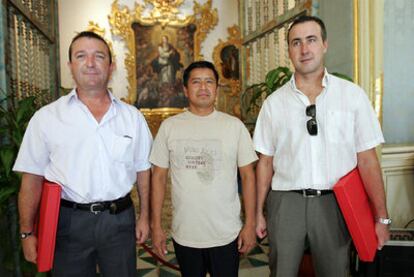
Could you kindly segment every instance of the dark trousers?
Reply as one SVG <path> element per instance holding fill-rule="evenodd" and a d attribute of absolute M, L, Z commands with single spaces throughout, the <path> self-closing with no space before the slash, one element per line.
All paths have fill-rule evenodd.
<path fill-rule="evenodd" d="M 309 245 L 315 270 L 316 276 L 320 277 L 327 276 L 344 277 L 349 276 L 349 248 L 351 240 L 341 213 L 337 204 L 334 194 L 330 194 L 312 198 L 306 198 L 296 192 L 270 191 L 267 200 L 267 225 L 270 251 L 269 256 L 269 266 L 273 277 L 297 277 L 299 267 L 306 245 Z"/>
<path fill-rule="evenodd" d="M 118 214 L 111 214 L 107 211 L 102 212 L 95 214 L 88 211 L 77 210 L 61 206 L 60 211 L 56 243 L 56 247 L 52 274 L 59 277 L 64 276 L 83 277 L 96 276 L 97 266 L 103 276 L 136 276 L 136 248 L 135 225 L 135 215 L 133 206 L 127 209 Z"/>
<path fill-rule="evenodd" d="M 183 277 L 205 277 L 208 271 L 211 277 L 227 277 L 238 276 L 239 260 L 239 255 L 237 247 L 237 240 L 236 240 L 229 244 L 223 246 L 207 248 L 193 248 L 180 245 L 173 240 L 176 258 L 180 267 L 180 270 Z"/>

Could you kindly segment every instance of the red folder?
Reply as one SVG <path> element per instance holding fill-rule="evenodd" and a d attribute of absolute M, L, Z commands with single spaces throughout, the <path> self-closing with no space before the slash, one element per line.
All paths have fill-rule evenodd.
<path fill-rule="evenodd" d="M 375 231 L 375 220 L 362 179 L 357 168 L 355 168 L 350 172 L 339 180 L 333 189 L 338 203 L 343 215 L 359 257 L 363 261 L 370 262 L 374 260 L 377 248 L 377 239 Z"/>
<path fill-rule="evenodd" d="M 51 270 L 53 265 L 54 254 L 56 238 L 57 226 L 59 213 L 61 194 L 61 186 L 57 184 L 45 181 L 43 185 L 38 222 L 38 227 L 37 231 L 38 239 L 38 249 L 37 264 L 38 272 L 45 272 Z"/>

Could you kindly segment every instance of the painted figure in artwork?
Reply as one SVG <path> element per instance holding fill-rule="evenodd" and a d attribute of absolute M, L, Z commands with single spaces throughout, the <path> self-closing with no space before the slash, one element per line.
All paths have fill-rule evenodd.
<path fill-rule="evenodd" d="M 158 73 L 160 87 L 164 83 L 174 84 L 176 80 L 176 73 L 182 66 L 180 63 L 180 55 L 177 51 L 169 42 L 168 36 L 164 35 L 160 44 L 158 47 L 158 54 L 159 54 L 157 58 L 153 60 L 152 65 L 154 72 Z"/>

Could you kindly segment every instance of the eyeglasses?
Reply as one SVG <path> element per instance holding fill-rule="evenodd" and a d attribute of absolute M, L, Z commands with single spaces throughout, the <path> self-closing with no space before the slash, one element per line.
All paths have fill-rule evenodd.
<path fill-rule="evenodd" d="M 316 136 L 318 132 L 318 128 L 316 118 L 316 108 L 315 104 L 313 104 L 306 107 L 306 115 L 312 118 L 307 121 L 307 127 L 308 133 L 312 136 Z"/>

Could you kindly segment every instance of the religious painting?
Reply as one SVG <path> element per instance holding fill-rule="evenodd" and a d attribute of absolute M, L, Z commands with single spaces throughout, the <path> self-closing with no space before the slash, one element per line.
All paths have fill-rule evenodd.
<path fill-rule="evenodd" d="M 218 12 L 216 8 L 212 8 L 212 0 L 206 0 L 201 4 L 196 1 L 193 2 L 192 7 L 193 12 L 188 13 L 188 8 L 181 7 L 185 1 L 145 0 L 143 4 L 136 2 L 133 9 L 122 4 L 118 0 L 114 0 L 111 6 L 111 13 L 108 17 L 111 28 L 111 33 L 122 40 L 125 44 L 126 48 L 124 63 L 127 75 L 127 83 L 128 94 L 122 100 L 138 107 L 145 117 L 153 135 L 155 135 L 162 121 L 168 117 L 184 111 L 188 104 L 183 92 L 182 77 L 185 67 L 194 61 L 205 59 L 201 53 L 201 46 L 207 35 L 218 24 Z M 182 12 L 187 9 L 186 13 Z"/>
<path fill-rule="evenodd" d="M 217 109 L 241 118 L 240 109 L 240 66 L 239 53 L 242 42 L 241 38 L 240 31 L 237 25 L 228 28 L 229 35 L 226 41 L 219 40 L 213 51 L 213 59 L 219 73 L 221 98 L 220 96 L 217 103 Z"/>
<path fill-rule="evenodd" d="M 227 45 L 221 49 L 220 55 L 221 61 L 221 72 L 222 76 L 226 79 L 239 80 L 239 49 L 234 45 Z"/>
<path fill-rule="evenodd" d="M 151 26 L 146 26 L 135 22 L 132 26 L 135 35 L 136 57 L 137 62 L 136 65 L 137 95 L 135 105 L 139 108 L 148 108 L 152 109 L 165 107 L 180 108 L 188 106 L 188 102 L 184 94 L 182 80 L 183 71 L 194 59 L 194 35 L 196 28 L 195 24 L 190 24 L 184 27 L 173 27 L 167 26 L 163 27 L 159 24 Z"/>

